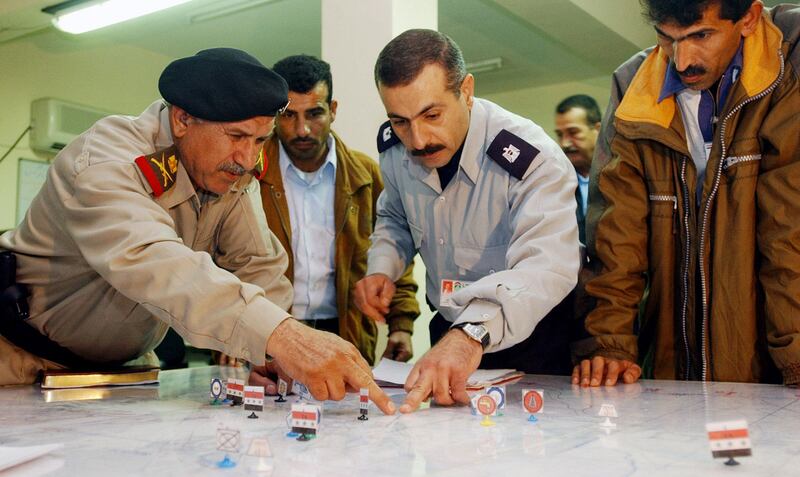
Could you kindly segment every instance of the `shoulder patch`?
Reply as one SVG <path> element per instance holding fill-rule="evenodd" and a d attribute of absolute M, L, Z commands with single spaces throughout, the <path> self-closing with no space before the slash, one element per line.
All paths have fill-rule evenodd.
<path fill-rule="evenodd" d="M 143 174 L 153 191 L 153 195 L 157 198 L 172 187 L 175 184 L 178 167 L 178 161 L 177 152 L 174 146 L 150 155 L 138 157 L 134 162 Z"/>
<path fill-rule="evenodd" d="M 382 153 L 395 145 L 400 142 L 399 138 L 396 135 L 391 127 L 391 123 L 388 120 L 380 126 L 377 138 L 377 148 L 379 153 Z"/>
<path fill-rule="evenodd" d="M 268 163 L 268 158 L 264 147 L 263 146 L 260 152 L 256 163 L 252 171 L 253 174 L 258 181 L 262 180 L 266 174 Z"/>
<path fill-rule="evenodd" d="M 517 179 L 521 180 L 524 176 L 528 168 L 540 151 L 529 143 L 518 136 L 503 128 L 490 145 L 487 151 L 487 155 L 500 165 L 504 169 Z"/>

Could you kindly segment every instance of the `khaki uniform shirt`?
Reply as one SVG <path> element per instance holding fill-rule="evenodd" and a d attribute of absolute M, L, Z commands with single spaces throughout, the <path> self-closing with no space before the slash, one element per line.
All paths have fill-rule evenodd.
<path fill-rule="evenodd" d="M 202 204 L 179 157 L 173 185 L 156 199 L 134 159 L 173 146 L 167 109 L 163 101 L 156 101 L 138 117 L 111 116 L 100 121 L 65 148 L 54 160 L 45 183 L 20 227 L 0 237 L 0 247 L 17 253 L 18 280 L 31 290 L 29 323 L 39 332 L 84 358 L 97 361 L 126 361 L 152 349 L 160 342 L 170 325 L 194 346 L 213 349 L 262 365 L 266 343 L 273 330 L 285 318 L 292 301 L 291 286 L 283 274 L 287 265 L 286 252 L 266 227 L 256 180 L 244 176 L 229 192 Z"/>
<path fill-rule="evenodd" d="M 573 168 L 560 148 L 535 124 L 488 101 L 476 98 L 471 111 L 470 123 L 458 171 L 443 191 L 437 172 L 419 164 L 399 142 L 381 153 L 380 164 L 385 187 L 378 202 L 377 221 L 368 258 L 368 274 L 383 273 L 396 281 L 416 254 L 420 253 L 426 267 L 426 295 L 446 320 L 456 323 L 481 322 L 489 329 L 490 338 L 489 352 L 508 348 L 528 338 L 540 320 L 571 291 L 577 282 L 580 260 L 575 194 L 577 182 Z M 513 176 L 488 154 L 493 144 L 505 149 L 508 163 L 514 163 L 520 148 L 531 147 L 537 151 L 520 178 Z M 442 279 L 471 283 L 443 298 L 440 293 Z M 380 136 L 386 142 L 392 133 L 383 128 Z M 509 132 L 515 144 L 503 141 Z"/>

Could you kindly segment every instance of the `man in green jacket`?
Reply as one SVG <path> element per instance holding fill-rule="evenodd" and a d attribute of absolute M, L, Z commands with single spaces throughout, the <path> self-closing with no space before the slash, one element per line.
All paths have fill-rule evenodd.
<path fill-rule="evenodd" d="M 658 379 L 800 383 L 800 199 L 800 93 L 798 85 L 800 6 L 784 5 L 766 11 L 760 1 L 744 0 L 674 1 L 646 0 L 644 6 L 657 31 L 658 46 L 637 55 L 614 72 L 612 93 L 593 164 L 587 232 L 589 251 L 599 260 L 598 276 L 586 284 L 586 291 L 598 301 L 584 323 L 590 337 L 575 344 L 575 355 L 585 358 L 573 371 L 573 383 L 593 386 L 635 382 L 643 372 Z"/>
<path fill-rule="evenodd" d="M 354 344 L 369 363 L 374 363 L 377 332 L 375 323 L 359 311 L 350 298 L 355 284 L 366 272 L 366 254 L 375 219 L 375 204 L 383 188 L 377 162 L 362 153 L 349 149 L 331 129 L 338 103 L 332 99 L 332 81 L 329 64 L 306 54 L 288 57 L 276 63 L 273 69 L 288 82 L 290 105 L 276 118 L 276 132 L 264 146 L 269 165 L 261 185 L 262 201 L 269 225 L 290 256 L 286 274 L 294 286 L 293 316 L 318 329 L 335 333 Z M 389 327 L 388 345 L 384 356 L 403 361 L 410 359 L 413 353 L 411 341 L 414 320 L 420 313 L 415 296 L 417 288 L 412 276 L 413 264 L 397 283 L 398 291 L 391 304 L 387 320 Z"/>

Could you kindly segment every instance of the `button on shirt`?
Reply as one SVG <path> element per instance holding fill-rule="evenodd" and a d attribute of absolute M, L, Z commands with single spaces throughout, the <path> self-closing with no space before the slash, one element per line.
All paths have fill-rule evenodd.
<path fill-rule="evenodd" d="M 580 260 L 575 196 L 576 182 L 574 169 L 560 148 L 536 124 L 477 97 L 472 107 L 469 128 L 457 172 L 443 192 L 437 171 L 424 166 L 409 154 L 400 143 L 381 153 L 380 164 L 385 186 L 377 204 L 377 221 L 368 255 L 368 274 L 383 273 L 396 281 L 416 253 L 420 253 L 426 267 L 426 293 L 443 317 L 456 324 L 481 322 L 488 327 L 491 341 L 487 351 L 505 349 L 528 338 L 538 322 L 569 293 L 576 283 Z M 486 154 L 489 145 L 504 128 L 540 150 L 521 180 L 516 179 Z M 441 300 L 441 283 L 445 278 L 471 283 Z"/>
<path fill-rule="evenodd" d="M 279 160 L 288 206 L 291 225 L 291 239 L 294 256 L 294 298 L 292 315 L 299 319 L 324 319 L 337 317 L 334 261 L 335 255 L 334 195 L 335 189 L 336 164 L 335 141 L 332 135 L 328 137 L 328 153 L 323 164 L 317 171 L 306 173 L 294 166 L 282 144 L 280 145 Z"/>

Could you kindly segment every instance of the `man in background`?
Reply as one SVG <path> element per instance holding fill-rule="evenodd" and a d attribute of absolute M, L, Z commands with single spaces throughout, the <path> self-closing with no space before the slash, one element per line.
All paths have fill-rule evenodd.
<path fill-rule="evenodd" d="M 585 230 L 585 221 L 588 204 L 589 178 L 592 160 L 601 122 L 601 114 L 598 104 L 592 97 L 582 94 L 566 97 L 556 106 L 555 129 L 559 144 L 575 169 L 579 187 L 576 190 L 576 199 L 578 206 L 576 212 L 579 228 L 579 238 L 582 244 L 586 245 Z"/>
<path fill-rule="evenodd" d="M 261 182 L 262 204 L 272 231 L 288 252 L 289 262 L 286 274 L 294 286 L 293 316 L 312 327 L 339 335 L 354 344 L 369 363 L 375 363 L 376 324 L 358 310 L 350 297 L 356 282 L 366 274 L 368 242 L 376 219 L 376 203 L 383 187 L 377 162 L 360 152 L 348 148 L 340 136 L 331 130 L 338 104 L 333 97 L 333 85 L 329 64 L 312 56 L 298 55 L 281 59 L 272 68 L 288 82 L 289 106 L 277 116 L 275 133 L 266 143 L 267 171 Z M 411 264 L 397 282 L 397 292 L 393 298 L 386 317 L 389 329 L 388 344 L 384 356 L 405 362 L 413 356 L 411 336 L 419 308 L 415 296 L 417 288 Z"/>

